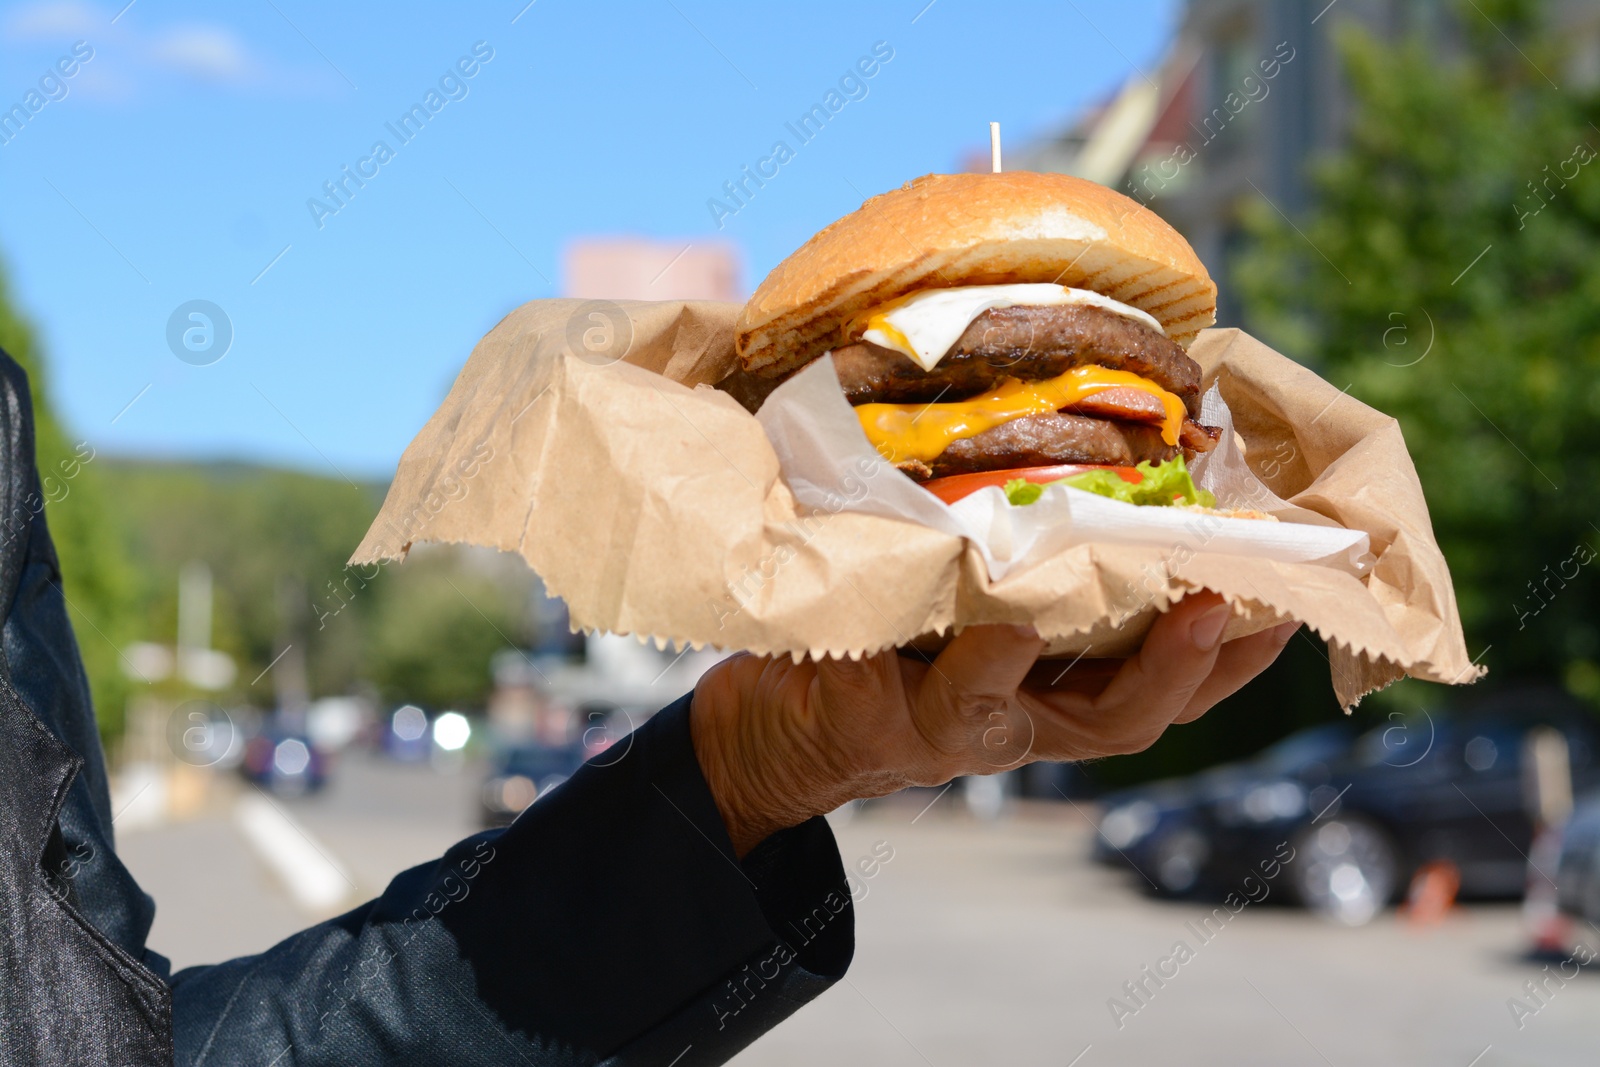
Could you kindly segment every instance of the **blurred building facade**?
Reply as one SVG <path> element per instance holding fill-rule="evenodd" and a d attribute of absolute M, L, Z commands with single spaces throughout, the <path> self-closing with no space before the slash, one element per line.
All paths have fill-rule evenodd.
<path fill-rule="evenodd" d="M 1170 48 L 1155 66 L 1132 73 L 1117 90 L 1055 131 L 1008 154 L 1006 168 L 1069 173 L 1115 188 L 1156 211 L 1186 235 L 1219 284 L 1218 325 L 1244 325 L 1232 287 L 1225 282 L 1245 241 L 1243 206 L 1261 199 L 1292 220 L 1310 204 L 1309 164 L 1318 154 L 1338 147 L 1349 100 L 1340 74 L 1337 41 L 1341 27 L 1352 22 L 1386 39 L 1418 34 L 1447 53 L 1461 31 L 1449 2 L 1430 0 L 1188 0 Z M 1571 48 L 1566 69 L 1549 73 L 1561 82 L 1592 85 L 1600 81 L 1600 5 L 1588 0 L 1547 0 L 1548 17 L 1556 20 Z"/>
<path fill-rule="evenodd" d="M 631 237 L 594 237 L 575 240 L 563 251 L 562 295 L 586 299 L 698 300 L 744 301 L 741 258 L 733 244 L 705 240 L 670 242 Z"/>

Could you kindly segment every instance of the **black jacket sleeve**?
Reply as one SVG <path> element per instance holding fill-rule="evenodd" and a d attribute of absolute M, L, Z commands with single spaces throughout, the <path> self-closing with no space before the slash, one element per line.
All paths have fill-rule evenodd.
<path fill-rule="evenodd" d="M 853 908 L 832 833 L 820 817 L 774 836 L 738 862 L 693 754 L 685 696 L 531 807 L 510 828 L 466 839 L 436 862 L 405 871 L 373 902 L 285 941 L 261 955 L 183 971 L 173 978 L 175 1039 L 179 1064 L 595 1064 L 721 1064 L 843 975 L 853 952 Z"/>
<path fill-rule="evenodd" d="M 737 863 L 690 744 L 686 696 L 532 807 L 508 830 L 469 837 L 437 861 L 400 874 L 378 900 L 296 935 L 262 954 L 166 976 L 166 961 L 145 947 L 154 907 L 114 854 L 106 773 L 35 468 L 30 397 L 21 368 L 0 352 L 0 822 L 0 994 L 0 1062 L 154 1064 L 170 1062 L 217 1065 L 516 1064 L 721 1064 L 841 976 L 853 952 L 853 912 L 832 834 L 820 818 L 776 835 Z"/>

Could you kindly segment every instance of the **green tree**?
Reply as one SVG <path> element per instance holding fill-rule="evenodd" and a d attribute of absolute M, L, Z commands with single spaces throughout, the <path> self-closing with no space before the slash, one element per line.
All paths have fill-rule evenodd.
<path fill-rule="evenodd" d="M 374 581 L 378 591 L 370 654 L 371 677 L 386 700 L 417 702 L 436 709 L 482 707 L 491 686 L 490 663 L 495 652 L 525 643 L 528 582 L 507 582 L 463 566 L 454 547 L 438 547 L 417 551 L 404 563 L 387 565 Z"/>
<path fill-rule="evenodd" d="M 131 684 L 124 671 L 120 651 L 136 632 L 136 578 L 123 544 L 120 517 L 111 496 L 104 457 L 90 443 L 72 439 L 57 419 L 49 377 L 29 323 L 13 308 L 5 280 L 0 275 L 0 345 L 28 374 L 34 405 L 37 462 L 47 499 L 46 515 L 61 563 L 64 593 L 88 677 L 103 741 L 109 742 L 120 733 Z"/>
<path fill-rule="evenodd" d="M 311 696 L 339 693 L 373 682 L 386 699 L 465 708 L 481 706 L 490 683 L 489 659 L 496 650 L 527 638 L 526 619 L 532 576 L 518 560 L 478 555 L 454 548 L 421 547 L 407 563 L 346 570 L 344 563 L 379 510 L 381 485 L 352 485 L 342 479 L 235 463 L 179 463 L 118 459 L 103 464 L 115 484 L 129 552 L 138 561 L 137 638 L 172 645 L 177 631 L 178 572 L 189 560 L 208 563 L 213 576 L 213 646 L 233 656 L 240 668 L 233 687 L 216 698 L 269 706 L 275 697 L 271 673 L 264 673 L 288 639 L 306 651 Z M 161 689 L 169 696 L 193 696 L 173 681 Z"/>
<path fill-rule="evenodd" d="M 1592 496 L 1600 482 L 1600 455 L 1594 440 L 1600 408 L 1600 97 L 1568 76 L 1560 43 L 1541 22 L 1542 4 L 1479 0 L 1457 10 L 1458 39 L 1446 46 L 1415 39 L 1389 45 L 1353 29 L 1339 40 L 1353 103 L 1343 149 L 1314 168 L 1314 206 L 1295 230 L 1262 204 L 1252 218 L 1256 247 L 1243 259 L 1237 278 L 1256 332 L 1353 395 L 1399 419 L 1419 472 L 1439 539 L 1452 568 L 1470 646 L 1501 680 L 1556 680 L 1578 695 L 1600 702 L 1599 511 Z"/>
<path fill-rule="evenodd" d="M 343 692 L 357 679 L 361 663 L 362 619 L 372 595 L 358 588 L 341 602 L 331 591 L 345 580 L 344 562 L 367 528 L 381 501 L 381 486 L 353 485 L 340 479 L 236 463 L 168 463 L 113 459 L 105 467 L 115 481 L 125 520 L 130 554 L 139 561 L 141 638 L 171 645 L 176 638 L 178 573 L 191 559 L 208 563 L 213 575 L 213 645 L 238 660 L 240 682 L 232 696 L 262 704 L 272 697 L 268 678 L 249 684 L 274 660 L 285 632 L 279 582 L 293 582 L 304 605 L 294 629 L 307 641 L 311 687 L 315 694 Z M 324 613 L 338 609 L 326 626 L 319 626 L 317 608 Z"/>

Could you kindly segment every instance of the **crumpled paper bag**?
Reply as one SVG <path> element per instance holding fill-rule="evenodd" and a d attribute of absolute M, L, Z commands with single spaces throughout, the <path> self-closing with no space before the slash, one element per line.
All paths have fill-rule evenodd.
<path fill-rule="evenodd" d="M 1405 675 L 1448 684 L 1473 681 L 1483 673 L 1467 656 L 1451 583 L 1399 425 L 1238 330 L 1206 330 L 1190 351 L 1230 408 L 1251 472 L 1287 505 L 1282 517 L 1366 532 L 1375 561 L 1364 577 L 1315 563 L 1277 561 L 1182 547 L 1105 543 L 1078 544 L 993 580 L 980 551 L 966 539 L 931 527 L 851 510 L 849 496 L 871 491 L 865 477 L 846 478 L 844 496 L 815 508 L 798 507 L 760 422 L 713 385 L 738 366 L 732 342 L 737 304 L 535 300 L 513 311 L 479 342 L 443 404 L 406 450 L 380 513 L 352 558 L 353 565 L 401 558 L 418 541 L 469 543 L 519 553 L 567 605 L 574 626 L 669 642 L 788 655 L 858 655 L 896 646 L 934 647 L 955 630 L 978 623 L 1032 623 L 1060 656 L 1115 657 L 1134 651 L 1156 615 L 1190 592 L 1214 590 L 1234 608 L 1230 639 L 1293 618 L 1326 639 L 1335 692 L 1343 707 Z"/>

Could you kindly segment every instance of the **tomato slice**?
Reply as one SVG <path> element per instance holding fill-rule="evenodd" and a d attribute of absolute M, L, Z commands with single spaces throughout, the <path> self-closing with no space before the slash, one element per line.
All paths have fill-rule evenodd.
<path fill-rule="evenodd" d="M 1143 475 L 1132 467 L 1109 465 L 1065 464 L 961 474 L 932 479 L 921 485 L 948 504 L 952 504 L 970 494 L 988 486 L 1002 487 L 1010 481 L 1021 479 L 1037 484 L 1046 484 L 1093 470 L 1107 470 L 1115 472 L 1126 481 L 1136 484 L 1142 481 Z"/>

